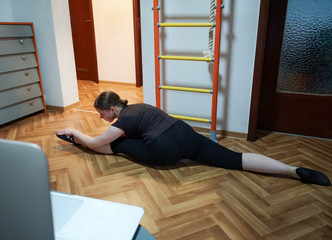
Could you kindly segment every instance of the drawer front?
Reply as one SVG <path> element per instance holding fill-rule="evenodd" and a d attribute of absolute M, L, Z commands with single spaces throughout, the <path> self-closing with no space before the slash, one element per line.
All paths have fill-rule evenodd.
<path fill-rule="evenodd" d="M 32 29 L 30 25 L 20 25 L 4 24 L 0 24 L 0 37 L 4 38 L 17 37 L 32 37 L 33 35 Z"/>
<path fill-rule="evenodd" d="M 40 81 L 37 68 L 33 68 L 33 69 L 20 70 L 20 71 L 5 73 L 0 74 L 0 91 L 16 87 L 33 83 L 38 82 Z"/>
<path fill-rule="evenodd" d="M 35 52 L 35 50 L 32 38 L 19 38 L 15 39 L 0 39 L 0 55 L 16 54 L 21 53 Z"/>
<path fill-rule="evenodd" d="M 39 83 L 35 83 L 33 84 L 27 85 L 20 87 L 7 90 L 0 92 L 0 108 L 14 104 L 23 101 L 37 97 L 42 95 L 41 92 L 40 88 Z"/>
<path fill-rule="evenodd" d="M 21 103 L 4 108 L 0 108 L 0 125 L 27 115 L 44 109 L 43 106 L 42 100 L 39 96 L 39 98 L 32 99 L 28 101 L 22 102 Z"/>
<path fill-rule="evenodd" d="M 6 56 L 0 56 L 0 73 L 18 70 L 30 68 L 37 67 L 37 62 L 34 53 L 27 53 L 29 54 L 25 54 Z"/>

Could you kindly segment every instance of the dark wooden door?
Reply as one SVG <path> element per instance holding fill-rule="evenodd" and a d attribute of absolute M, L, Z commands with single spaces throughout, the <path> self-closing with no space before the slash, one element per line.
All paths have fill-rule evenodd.
<path fill-rule="evenodd" d="M 332 138 L 332 94 L 319 94 L 297 93 L 285 92 L 277 91 L 278 79 L 283 41 L 286 14 L 287 12 L 287 0 L 270 0 L 267 21 L 265 45 L 265 50 L 262 55 L 263 56 L 261 78 L 261 82 L 258 105 L 257 129 L 264 130 L 319 137 Z M 249 129 L 248 139 L 253 139 L 251 125 Z M 256 61 L 255 71 L 259 73 L 259 61 Z M 257 80 L 254 79 L 254 88 L 258 88 Z M 250 122 L 255 123 L 253 115 L 251 116 Z M 299 31 L 299 34 L 302 34 L 300 29 L 293 29 L 293 31 Z M 252 110 L 255 108 L 252 101 Z M 332 79 L 327 80 L 332 82 Z M 301 73 L 295 73 L 298 75 Z"/>
<path fill-rule="evenodd" d="M 77 78 L 81 80 L 91 80 L 99 83 L 98 75 L 97 60 L 95 39 L 94 24 L 93 17 L 92 4 L 91 0 L 69 0 L 70 15 L 71 21 L 72 33 L 76 66 Z"/>

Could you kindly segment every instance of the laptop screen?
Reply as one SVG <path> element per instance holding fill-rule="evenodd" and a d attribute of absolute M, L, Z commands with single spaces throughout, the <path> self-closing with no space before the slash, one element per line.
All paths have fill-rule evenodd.
<path fill-rule="evenodd" d="M 54 239 L 54 235 L 52 219 L 52 211 L 51 206 L 48 167 L 46 156 L 39 146 L 31 143 L 22 142 L 0 139 L 0 189 L 1 193 L 0 198 L 0 239 Z"/>

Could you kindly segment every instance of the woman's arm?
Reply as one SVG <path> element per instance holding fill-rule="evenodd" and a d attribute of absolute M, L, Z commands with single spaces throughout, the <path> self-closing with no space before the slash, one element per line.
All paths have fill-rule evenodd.
<path fill-rule="evenodd" d="M 77 130 L 69 128 L 60 130 L 55 134 L 60 135 L 62 135 L 73 136 L 75 143 L 80 144 L 92 150 L 103 146 L 113 141 L 125 133 L 122 129 L 116 127 L 110 126 L 105 133 L 102 134 L 96 137 L 92 137 L 85 134 Z"/>

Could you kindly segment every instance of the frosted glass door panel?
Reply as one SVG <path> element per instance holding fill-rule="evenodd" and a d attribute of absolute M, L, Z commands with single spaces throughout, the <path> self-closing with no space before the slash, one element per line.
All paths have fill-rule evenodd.
<path fill-rule="evenodd" d="M 277 92 L 281 92 L 305 94 L 332 95 L 332 0 L 289 0 L 288 5 L 280 64 L 277 88 Z"/>

